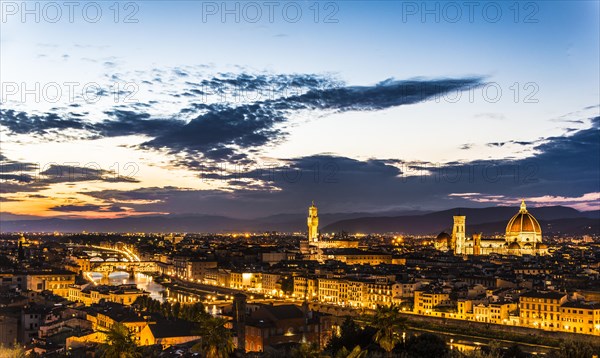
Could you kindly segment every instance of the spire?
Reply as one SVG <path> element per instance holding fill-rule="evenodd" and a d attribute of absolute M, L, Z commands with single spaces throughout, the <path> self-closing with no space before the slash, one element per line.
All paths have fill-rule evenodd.
<path fill-rule="evenodd" d="M 524 199 L 523 199 L 520 206 L 520 212 L 524 212 L 523 213 L 527 212 L 525 201 Z"/>

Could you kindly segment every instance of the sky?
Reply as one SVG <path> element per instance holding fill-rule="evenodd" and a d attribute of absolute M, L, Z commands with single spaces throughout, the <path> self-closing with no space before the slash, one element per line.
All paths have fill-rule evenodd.
<path fill-rule="evenodd" d="M 26 2 L 1 0 L 0 5 L 0 219 L 5 220 L 45 217 L 84 218 L 116 218 L 125 216 L 203 214 L 250 218 L 304 210 L 313 199 L 323 212 L 380 212 L 513 205 L 527 199 L 528 206 L 563 205 L 582 210 L 600 210 L 600 1 L 447 2 L 378 1 L 122 1 Z"/>

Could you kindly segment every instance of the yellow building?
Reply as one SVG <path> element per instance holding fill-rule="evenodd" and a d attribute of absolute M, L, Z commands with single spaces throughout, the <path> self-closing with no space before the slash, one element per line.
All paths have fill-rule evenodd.
<path fill-rule="evenodd" d="M 79 272 L 90 272 L 91 270 L 91 266 L 90 257 L 87 255 L 79 255 L 72 257 L 72 258 L 79 268 Z"/>
<path fill-rule="evenodd" d="M 88 312 L 86 319 L 92 323 L 92 330 L 94 331 L 105 332 L 109 330 L 117 323 L 119 323 L 126 327 L 132 334 L 138 346 L 142 344 L 141 335 L 142 330 L 149 324 L 155 323 L 151 321 L 148 321 L 148 317 L 141 316 L 128 309 L 126 309 L 122 306 L 114 305 L 107 305 L 107 307 L 100 311 L 92 311 Z"/>
<path fill-rule="evenodd" d="M 322 249 L 323 253 L 322 257 L 326 260 L 334 260 L 343 262 L 349 265 L 367 265 L 376 266 L 382 264 L 392 264 L 392 255 L 387 253 L 374 252 L 351 248 L 343 248 L 341 249 Z"/>
<path fill-rule="evenodd" d="M 134 303 L 137 298 L 143 296 L 149 296 L 148 292 L 138 289 L 135 284 L 115 286 L 105 286 L 107 285 L 96 286 L 89 284 L 84 286 L 74 285 L 70 286 L 68 290 L 68 300 L 75 302 L 80 302 L 87 306 L 98 303 L 102 300 L 126 305 L 130 305 Z"/>
<path fill-rule="evenodd" d="M 65 347 L 67 351 L 83 347 L 86 347 L 93 344 L 101 344 L 106 342 L 107 337 L 105 332 L 100 331 L 96 331 L 86 335 L 78 336 L 71 336 L 66 338 L 66 342 Z"/>
<path fill-rule="evenodd" d="M 395 283 L 390 281 L 384 280 L 370 280 L 364 283 L 365 287 L 366 300 L 363 300 L 363 307 L 374 308 L 378 306 L 390 306 L 393 302 L 393 295 Z"/>
<path fill-rule="evenodd" d="M 519 299 L 520 321 L 520 325 L 524 327 L 528 327 L 554 331 L 561 330 L 561 321 L 560 317 L 561 309 L 561 305 L 567 302 L 567 294 L 558 292 L 529 292 L 521 295 Z"/>
<path fill-rule="evenodd" d="M 473 306 L 473 320 L 480 322 L 499 324 L 510 324 L 515 322 L 511 319 L 511 313 L 517 312 L 518 304 L 514 302 L 493 302 L 491 303 L 480 303 Z"/>
<path fill-rule="evenodd" d="M 48 290 L 57 295 L 67 298 L 69 293 L 69 286 L 75 284 L 75 273 L 67 270 L 62 270 L 54 269 L 54 270 L 34 272 L 28 272 L 26 275 L 26 285 L 27 289 L 38 292 Z"/>
<path fill-rule="evenodd" d="M 447 304 L 450 302 L 450 297 L 449 293 L 428 291 L 422 290 L 416 290 L 414 293 L 414 303 L 413 312 L 417 314 L 423 315 L 438 316 L 445 316 L 444 312 L 440 312 L 436 310 L 436 307 L 440 305 Z"/>
<path fill-rule="evenodd" d="M 229 283 L 230 283 L 230 288 L 260 292 L 262 291 L 262 273 L 258 272 L 247 272 L 231 271 Z"/>
<path fill-rule="evenodd" d="M 293 276 L 293 286 L 294 288 L 293 293 L 294 297 L 301 298 L 307 297 L 309 300 L 314 298 L 318 298 L 318 286 L 317 279 L 313 277 L 297 276 Z"/>
<path fill-rule="evenodd" d="M 347 304 L 352 307 L 365 307 L 367 299 L 367 292 L 366 283 L 354 280 L 350 280 L 352 281 L 348 281 L 347 290 Z"/>
<path fill-rule="evenodd" d="M 348 294 L 348 282 L 337 278 L 318 278 L 318 298 L 320 302 L 328 303 L 341 304 L 347 302 Z"/>
<path fill-rule="evenodd" d="M 159 344 L 165 349 L 171 346 L 187 343 L 201 339 L 201 336 L 194 332 L 196 329 L 193 323 L 184 321 L 164 321 L 154 324 L 149 324 L 144 327 L 140 333 L 140 337 L 139 344 L 145 346 Z"/>
<path fill-rule="evenodd" d="M 262 273 L 262 291 L 264 294 L 275 295 L 279 294 L 281 291 L 281 286 L 279 282 L 281 275 L 273 273 Z"/>
<path fill-rule="evenodd" d="M 458 319 L 469 320 L 473 320 L 474 311 L 473 307 L 474 301 L 472 300 L 460 299 L 462 300 L 458 300 L 457 305 L 457 312 L 456 316 Z"/>
<path fill-rule="evenodd" d="M 231 273 L 229 270 L 214 268 L 212 269 L 207 269 L 204 274 L 203 283 L 216 286 L 228 287 L 232 287 L 230 279 L 231 279 Z M 241 284 L 241 276 L 239 276 L 240 282 Z"/>
<path fill-rule="evenodd" d="M 560 317 L 562 330 L 569 332 L 594 335 L 600 335 L 600 304 L 597 303 L 567 302 L 560 307 Z"/>

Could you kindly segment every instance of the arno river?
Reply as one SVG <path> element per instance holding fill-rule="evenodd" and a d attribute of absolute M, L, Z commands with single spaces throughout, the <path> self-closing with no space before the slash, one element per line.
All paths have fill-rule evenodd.
<path fill-rule="evenodd" d="M 137 273 L 133 276 L 125 272 L 114 272 L 107 278 L 103 279 L 103 275 L 100 273 L 91 273 L 90 276 L 96 283 L 101 284 L 117 285 L 126 284 L 136 284 L 137 287 L 150 293 L 150 297 L 160 301 L 164 301 L 163 291 L 166 289 L 162 286 L 154 281 L 152 276 L 149 276 L 142 273 Z"/>

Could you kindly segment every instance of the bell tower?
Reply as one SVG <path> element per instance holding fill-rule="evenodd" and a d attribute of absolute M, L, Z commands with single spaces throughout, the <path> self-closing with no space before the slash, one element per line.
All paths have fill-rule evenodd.
<path fill-rule="evenodd" d="M 308 238 L 309 242 L 318 242 L 318 212 L 317 208 L 314 204 L 314 200 L 309 208 L 308 213 L 307 223 L 308 227 Z"/>
<path fill-rule="evenodd" d="M 466 239 L 465 228 L 466 216 L 459 215 L 457 216 L 453 216 L 454 222 L 452 233 L 452 243 L 455 254 L 465 254 L 465 243 Z"/>

